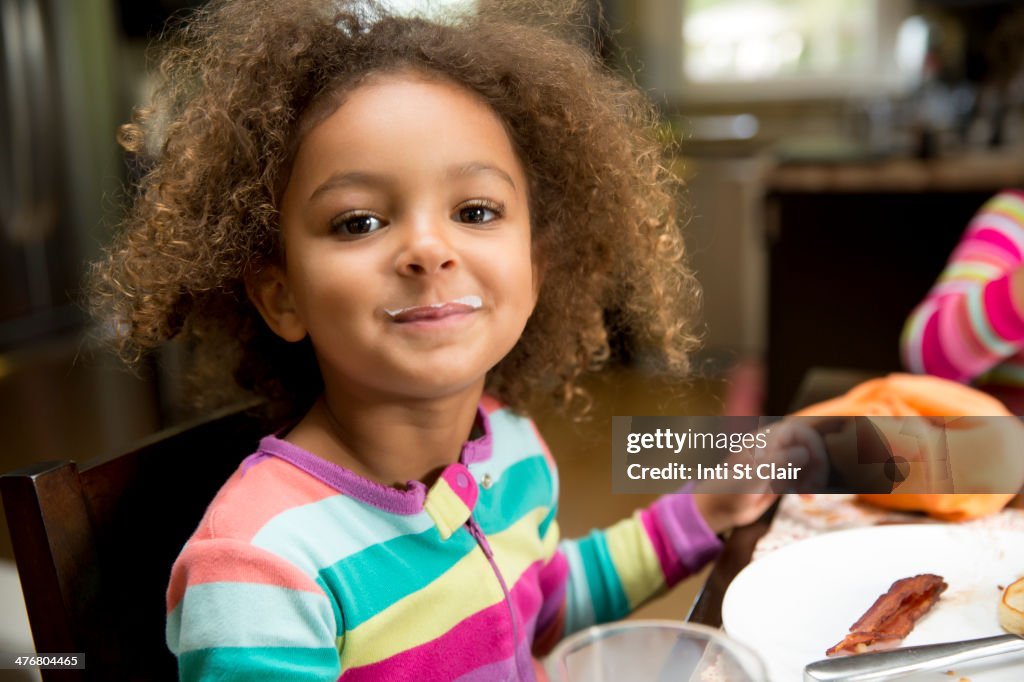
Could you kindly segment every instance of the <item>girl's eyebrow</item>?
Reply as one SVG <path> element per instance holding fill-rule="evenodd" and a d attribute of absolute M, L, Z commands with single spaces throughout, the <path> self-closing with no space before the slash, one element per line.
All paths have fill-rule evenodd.
<path fill-rule="evenodd" d="M 380 186 L 389 184 L 390 178 L 385 175 L 361 171 L 346 171 L 333 174 L 317 187 L 311 194 L 308 201 L 312 202 L 325 193 L 343 187 L 356 185 L 369 186 Z M 498 167 L 485 162 L 470 162 L 449 167 L 446 172 L 446 177 L 457 177 L 476 174 L 492 174 L 510 185 L 513 190 L 517 192 L 517 187 L 510 174 Z"/>
<path fill-rule="evenodd" d="M 387 178 L 381 175 L 359 171 L 347 171 L 333 174 L 317 187 L 311 194 L 308 201 L 312 202 L 322 194 L 338 188 L 355 185 L 382 185 L 387 184 Z"/>
<path fill-rule="evenodd" d="M 461 176 L 480 173 L 489 173 L 497 176 L 509 184 L 513 190 L 517 189 L 516 185 L 512 178 L 507 172 L 496 166 L 483 162 L 470 162 L 468 163 L 450 167 L 447 174 L 451 177 Z"/>

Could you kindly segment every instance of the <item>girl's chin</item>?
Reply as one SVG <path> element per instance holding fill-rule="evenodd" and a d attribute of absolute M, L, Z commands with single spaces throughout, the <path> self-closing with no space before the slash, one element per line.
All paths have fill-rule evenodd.
<path fill-rule="evenodd" d="M 440 400 L 463 396 L 477 400 L 483 391 L 485 375 L 474 377 L 466 377 L 446 376 L 442 373 L 420 381 L 409 381 L 398 393 L 412 399 L 429 400 Z"/>
<path fill-rule="evenodd" d="M 362 355 L 357 359 L 350 357 L 338 363 L 334 368 L 335 379 L 326 383 L 336 386 L 341 392 L 401 401 L 451 398 L 463 394 L 479 395 L 483 390 L 487 374 L 506 354 L 497 352 L 503 350 L 484 343 L 446 345 L 432 349 L 412 348 L 381 339 L 380 344 L 383 353 Z"/>

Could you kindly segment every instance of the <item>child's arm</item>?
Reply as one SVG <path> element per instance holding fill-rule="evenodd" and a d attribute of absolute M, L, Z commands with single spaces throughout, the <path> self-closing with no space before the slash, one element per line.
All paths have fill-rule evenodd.
<path fill-rule="evenodd" d="M 180 680 L 315 680 L 336 679 L 341 673 L 336 643 L 337 615 L 331 602 L 317 583 L 297 567 L 271 553 L 240 540 L 211 538 L 192 540 L 175 563 L 168 592 L 167 640 L 170 649 L 178 657 Z"/>
<path fill-rule="evenodd" d="M 561 638 L 590 625 L 623 618 L 640 605 L 698 570 L 717 555 L 722 543 L 704 521 L 691 494 L 665 495 L 647 508 L 605 530 L 593 531 L 586 537 L 575 540 L 562 540 L 542 571 L 540 579 L 544 602 L 539 615 L 534 645 L 535 655 L 544 655 Z M 552 522 L 547 533 L 559 533 L 557 523 Z"/>
<path fill-rule="evenodd" d="M 904 328 L 901 344 L 905 365 L 913 372 L 930 374 L 964 382 L 971 381 L 1005 359 L 1020 352 L 1024 339 L 1024 269 L 1024 192 L 1008 191 L 999 194 L 985 204 L 971 221 L 945 268 L 926 297 L 911 314 Z"/>
<path fill-rule="evenodd" d="M 683 491 L 663 496 L 650 506 L 603 531 L 592 531 L 586 538 L 561 541 L 542 570 L 539 583 L 545 600 L 539 613 L 533 650 L 535 655 L 544 655 L 563 637 L 590 625 L 623 618 L 639 606 L 697 571 L 716 557 L 722 545 L 716 534 L 733 527 L 754 522 L 775 500 L 778 496 L 765 485 L 763 491 L 692 494 Z M 775 427 L 774 447 L 762 456 L 773 462 L 796 462 L 808 468 L 807 485 L 823 484 L 825 447 L 816 432 L 798 423 L 784 423 Z M 555 547 L 559 525 L 553 521 L 558 502 L 555 498 L 550 514 L 540 528 L 544 546 Z M 553 480 L 558 481 L 553 460 L 548 458 Z"/>

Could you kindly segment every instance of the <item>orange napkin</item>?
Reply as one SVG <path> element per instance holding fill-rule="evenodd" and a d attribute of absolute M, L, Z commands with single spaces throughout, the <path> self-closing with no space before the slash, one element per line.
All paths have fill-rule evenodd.
<path fill-rule="evenodd" d="M 886 377 L 867 381 L 857 386 L 844 395 L 800 410 L 794 416 L 853 416 L 932 417 L 1013 416 L 1000 401 L 971 387 L 937 377 L 902 374 L 892 374 Z M 961 420 L 949 423 L 946 435 L 950 442 L 949 455 L 954 485 L 984 488 L 987 482 L 995 489 L 1006 490 L 1009 485 L 1019 489 L 1024 483 L 1024 456 L 1018 451 L 1024 442 L 1024 427 L 1018 419 Z M 999 511 L 1014 497 L 1014 493 L 972 494 L 944 494 L 913 492 L 914 483 L 909 479 L 894 488 L 910 490 L 904 493 L 860 495 L 862 499 L 886 508 L 923 511 L 943 520 L 961 520 L 978 517 Z M 895 437 L 889 440 L 897 455 L 899 438 Z"/>

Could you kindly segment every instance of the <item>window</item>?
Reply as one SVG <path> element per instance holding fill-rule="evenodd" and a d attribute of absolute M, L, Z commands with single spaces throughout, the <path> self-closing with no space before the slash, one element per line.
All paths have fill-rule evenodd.
<path fill-rule="evenodd" d="M 900 23 L 910 12 L 908 0 L 683 0 L 681 61 L 683 93 L 697 99 L 741 97 L 839 96 L 898 90 L 906 86 L 908 77 L 896 68 L 895 42 Z"/>
<path fill-rule="evenodd" d="M 685 68 L 687 77 L 694 81 L 741 80 L 862 72 L 873 66 L 875 37 L 874 2 L 866 0 L 691 0 L 684 24 Z"/>

